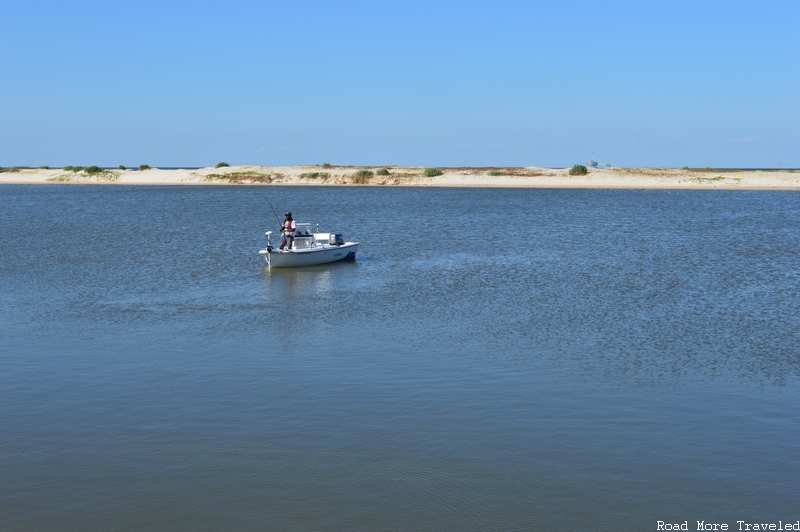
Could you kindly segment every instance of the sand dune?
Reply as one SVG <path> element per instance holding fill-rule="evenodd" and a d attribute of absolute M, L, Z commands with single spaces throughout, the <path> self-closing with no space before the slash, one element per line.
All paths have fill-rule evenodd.
<path fill-rule="evenodd" d="M 441 168 L 442 175 L 427 177 L 424 168 L 416 167 L 295 166 L 291 167 L 231 166 L 220 168 L 187 169 L 107 170 L 93 174 L 55 169 L 4 169 L 0 174 L 0 183 L 37 184 L 118 184 L 143 185 L 232 185 L 391 186 L 591 188 L 735 189 L 777 189 L 800 190 L 800 170 L 740 170 L 645 168 L 608 168 L 590 169 L 588 175 L 578 176 L 569 175 L 568 170 L 532 167 L 496 168 Z M 386 168 L 389 175 L 377 175 L 380 168 Z"/>

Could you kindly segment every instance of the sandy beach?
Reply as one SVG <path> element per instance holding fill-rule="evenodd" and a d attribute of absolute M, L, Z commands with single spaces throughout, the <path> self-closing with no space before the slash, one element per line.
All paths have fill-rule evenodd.
<path fill-rule="evenodd" d="M 60 169 L 5 168 L 0 171 L 0 184 L 111 184 L 134 185 L 224 185 L 385 186 L 574 188 L 651 188 L 674 189 L 771 189 L 800 190 L 800 170 L 745 170 L 649 168 L 590 168 L 587 175 L 570 175 L 568 168 L 560 169 L 532 167 L 464 168 L 441 168 L 441 175 L 427 177 L 425 167 L 368 167 L 316 165 L 312 166 L 271 167 L 265 166 L 231 166 L 219 168 L 185 169 L 114 169 L 91 173 Z"/>

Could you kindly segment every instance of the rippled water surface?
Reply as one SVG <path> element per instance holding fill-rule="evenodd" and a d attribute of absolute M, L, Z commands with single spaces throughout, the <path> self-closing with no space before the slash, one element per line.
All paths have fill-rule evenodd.
<path fill-rule="evenodd" d="M 800 520 L 800 193 L 776 192 L 247 187 L 4 186 L 0 195 L 0 530 L 655 530 L 657 520 L 726 522 Z M 362 242 L 357 262 L 270 272 L 258 255 L 264 231 L 278 226 L 264 195 L 278 208 Z"/>

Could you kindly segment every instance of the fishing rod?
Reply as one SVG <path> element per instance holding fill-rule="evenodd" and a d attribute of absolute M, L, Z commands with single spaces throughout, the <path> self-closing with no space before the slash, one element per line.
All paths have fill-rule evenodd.
<path fill-rule="evenodd" d="M 276 217 L 277 222 L 278 220 L 279 225 L 281 225 L 281 221 L 274 208 L 266 195 L 264 195 L 265 198 L 271 208 L 273 212 Z"/>
<path fill-rule="evenodd" d="M 273 252 L 272 251 L 271 238 L 272 231 L 268 231 L 266 234 L 267 238 L 267 252 L 268 252 L 266 256 L 269 267 L 271 267 L 271 261 L 269 253 Z M 264 194 L 264 197 L 268 203 L 279 224 L 281 228 L 281 233 L 283 233 L 284 227 L 280 220 L 280 219 L 266 194 Z"/>

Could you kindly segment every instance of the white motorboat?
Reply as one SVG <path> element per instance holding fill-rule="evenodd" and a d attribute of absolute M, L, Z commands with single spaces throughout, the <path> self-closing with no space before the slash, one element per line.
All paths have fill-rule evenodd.
<path fill-rule="evenodd" d="M 313 232 L 311 223 L 296 223 L 296 227 L 293 248 L 289 250 L 274 249 L 271 242 L 272 231 L 266 232 L 267 241 L 267 247 L 259 252 L 265 259 L 270 267 L 290 267 L 307 266 L 342 261 L 350 261 L 355 260 L 359 242 L 345 242 L 341 234 Z"/>

